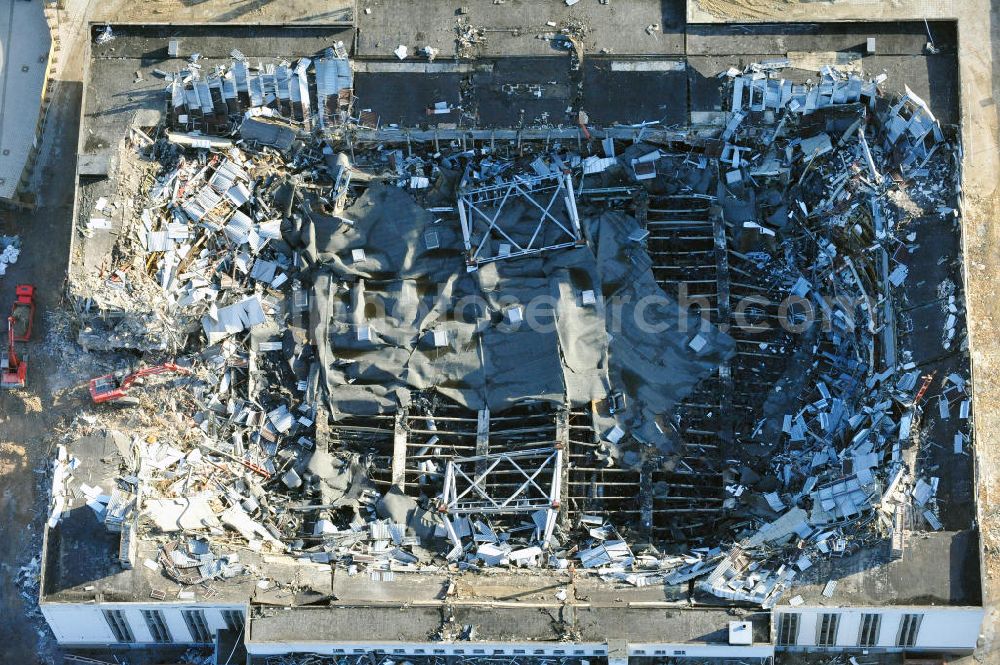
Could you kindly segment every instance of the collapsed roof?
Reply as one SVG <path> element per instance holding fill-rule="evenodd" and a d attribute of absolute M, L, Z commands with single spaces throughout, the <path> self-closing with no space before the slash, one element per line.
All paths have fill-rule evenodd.
<path fill-rule="evenodd" d="M 935 529 L 934 478 L 921 478 L 908 447 L 926 386 L 896 331 L 894 302 L 907 278 L 900 212 L 886 205 L 890 192 L 906 188 L 890 174 L 927 168 L 944 134 L 912 92 L 893 105 L 881 96 L 877 81 L 825 67 L 818 86 L 785 86 L 774 63 L 727 73 L 734 101 L 730 124 L 710 136 L 694 132 L 657 142 L 594 141 L 579 147 L 551 144 L 403 149 L 387 142 L 343 154 L 338 139 L 315 134 L 301 109 L 283 105 L 282 88 L 301 68 L 262 68 L 259 96 L 210 110 L 224 136 L 167 133 L 166 127 L 130 136 L 122 169 L 140 169 L 147 183 L 126 213 L 112 270 L 74 283 L 86 347 L 176 353 L 195 370 L 183 387 L 182 424 L 152 445 L 137 436 L 124 449 L 118 493 L 92 506 L 104 522 L 161 542 L 159 564 L 170 578 L 187 585 L 195 578 L 175 569 L 216 551 L 198 579 L 246 575 L 225 553 L 230 543 L 179 543 L 177 530 L 201 532 L 209 542 L 225 527 L 252 548 L 380 574 L 432 565 L 467 570 L 499 565 L 564 568 L 572 563 L 628 585 L 697 583 L 698 591 L 735 601 L 772 605 L 812 560 L 901 534 L 904 521 Z M 945 387 L 968 418 L 965 381 L 956 374 Z M 125 430 L 121 417 L 103 414 L 109 432 Z M 906 124 L 917 142 L 901 141 L 900 121 Z M 362 122 L 340 114 L 341 132 Z M 65 467 L 53 492 L 66 495 Z"/>

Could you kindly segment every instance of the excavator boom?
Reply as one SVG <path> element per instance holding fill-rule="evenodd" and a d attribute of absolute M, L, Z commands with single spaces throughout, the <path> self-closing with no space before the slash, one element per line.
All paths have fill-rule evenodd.
<path fill-rule="evenodd" d="M 17 356 L 14 330 L 15 320 L 12 315 L 8 320 L 8 342 L 6 350 L 0 356 L 0 388 L 9 389 L 24 388 L 26 384 L 27 362 Z"/>
<path fill-rule="evenodd" d="M 148 376 L 166 373 L 176 373 L 189 374 L 190 370 L 172 363 L 165 363 L 160 365 L 143 368 L 127 375 L 119 379 L 115 374 L 109 374 L 92 379 L 89 385 L 89 389 L 93 402 L 97 404 L 120 401 L 124 400 L 131 386 L 139 379 Z"/>

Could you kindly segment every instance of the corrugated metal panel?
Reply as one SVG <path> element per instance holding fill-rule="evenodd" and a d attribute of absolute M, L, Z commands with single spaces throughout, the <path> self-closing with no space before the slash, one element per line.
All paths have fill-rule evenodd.
<path fill-rule="evenodd" d="M 234 213 L 227 224 L 224 228 L 224 232 L 228 239 L 235 244 L 241 245 L 247 242 L 249 237 L 249 233 L 252 227 L 252 220 L 245 214 L 237 209 Z"/>
<path fill-rule="evenodd" d="M 172 106 L 176 109 L 184 105 L 185 103 L 185 91 L 181 82 L 176 78 L 171 85 Z"/>
<path fill-rule="evenodd" d="M 323 98 L 337 94 L 338 89 L 337 82 L 337 68 L 335 62 L 324 58 L 316 60 L 316 83 L 318 96 Z"/>
<path fill-rule="evenodd" d="M 295 68 L 294 79 L 291 86 L 297 87 L 297 92 L 293 94 L 292 100 L 298 97 L 297 101 L 301 103 L 304 124 L 307 130 L 311 129 L 311 106 L 309 97 L 308 78 L 308 69 L 312 63 L 311 58 L 300 58 L 297 62 Z"/>
<path fill-rule="evenodd" d="M 250 98 L 250 102 L 252 106 L 261 106 L 264 102 L 264 94 L 261 77 L 257 76 L 258 77 L 253 77 L 248 80 L 248 90 Z"/>
<path fill-rule="evenodd" d="M 248 92 L 249 71 L 246 62 L 239 60 L 234 63 L 233 70 L 236 86 L 238 92 Z"/>
<path fill-rule="evenodd" d="M 290 96 L 289 85 L 291 74 L 290 69 L 285 65 L 279 65 L 275 73 L 275 77 L 277 93 L 278 98 L 282 100 L 288 100 Z"/>
<path fill-rule="evenodd" d="M 338 59 L 334 62 L 336 63 L 338 82 L 338 91 L 347 88 L 353 88 L 353 72 L 349 60 L 345 59 Z"/>
<path fill-rule="evenodd" d="M 222 93 L 224 99 L 237 99 L 237 91 L 235 77 L 233 72 L 227 72 L 222 81 Z"/>
<path fill-rule="evenodd" d="M 214 106 L 211 98 L 211 94 L 207 82 L 203 81 L 198 81 L 195 84 L 201 104 L 202 113 L 210 114 L 214 112 Z"/>
<path fill-rule="evenodd" d="M 201 101 L 198 92 L 195 87 L 191 87 L 184 90 L 187 107 L 191 110 L 201 110 Z"/>

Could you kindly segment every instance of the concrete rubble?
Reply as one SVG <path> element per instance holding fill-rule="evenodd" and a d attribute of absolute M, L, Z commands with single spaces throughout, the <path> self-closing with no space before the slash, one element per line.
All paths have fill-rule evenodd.
<path fill-rule="evenodd" d="M 969 420 L 966 377 L 937 377 L 937 399 L 927 400 L 928 378 L 912 363 L 895 311 L 908 276 L 904 249 L 913 244 L 891 198 L 951 149 L 927 105 L 910 91 L 896 100 L 882 94 L 883 79 L 825 66 L 816 84 L 782 79 L 787 62 L 766 62 L 723 73 L 732 115 L 723 130 L 661 140 L 558 144 L 346 143 L 339 133 L 360 127 L 352 116 L 350 63 L 339 46 L 313 57 L 252 66 L 236 52 L 230 65 L 203 72 L 193 56 L 187 70 L 167 75 L 171 113 L 163 125 L 137 129 L 123 143 L 121 165 L 141 183 L 134 195 L 96 203 L 85 235 L 111 234 L 101 219 L 117 219 L 112 257 L 71 284 L 83 347 L 141 356 L 147 365 L 171 357 L 193 374 L 139 388 L 144 407 L 78 418 L 54 461 L 50 526 L 59 522 L 66 496 L 83 494 L 106 528 L 122 536 L 122 565 L 145 566 L 183 587 L 256 577 L 266 584 L 267 568 L 246 562 L 243 552 L 279 556 L 388 583 L 397 572 L 479 571 L 494 567 L 574 569 L 632 586 L 693 584 L 707 595 L 771 608 L 814 562 L 887 540 L 901 550 L 905 531 L 942 528 L 936 504 L 938 480 L 915 464 L 926 409 L 943 418 Z M 530 441 L 534 473 L 505 500 L 501 482 L 485 490 L 487 474 L 523 453 L 489 443 L 500 419 L 529 417 L 562 412 L 584 409 L 590 420 L 587 465 L 643 473 L 684 470 L 685 397 L 735 363 L 739 336 L 681 308 L 658 287 L 649 250 L 657 229 L 644 211 L 650 198 L 674 196 L 704 203 L 741 259 L 738 270 L 759 275 L 760 296 L 792 296 L 788 325 L 814 321 L 795 367 L 781 376 L 748 427 L 737 428 L 737 454 L 726 455 L 715 532 L 698 543 L 656 545 L 647 525 L 581 508 L 567 517 L 561 471 L 583 463 L 556 438 Z M 114 441 L 120 456 L 114 483 L 97 488 L 74 479 L 73 438 L 98 431 Z M 663 297 L 650 314 L 660 330 L 613 329 L 605 305 L 620 294 Z M 754 344 L 761 356 L 792 352 L 790 337 L 777 335 Z M 132 562 L 127 551 L 140 538 L 158 542 L 158 556 Z M 454 303 L 475 295 L 486 305 L 464 320 Z M 546 334 L 516 328 L 527 314 L 553 324 Z M 469 25 L 459 29 L 460 46 L 477 44 L 483 35 Z M 540 313 L 523 306 L 541 294 L 556 302 Z M 944 346 L 961 344 L 954 321 L 942 334 Z M 760 326 L 763 309 L 743 309 L 748 327 Z M 671 490 L 649 483 L 649 503 Z M 473 429 L 452 435 L 466 413 Z M 373 441 L 396 447 L 392 460 Z"/>

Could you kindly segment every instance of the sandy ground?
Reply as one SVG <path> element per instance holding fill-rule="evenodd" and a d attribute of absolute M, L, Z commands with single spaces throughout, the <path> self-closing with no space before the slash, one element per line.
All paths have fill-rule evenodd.
<path fill-rule="evenodd" d="M 842 20 L 847 21 L 961 18 L 975 16 L 981 5 L 988 7 L 989 1 L 969 0 L 688 0 L 687 9 L 688 22 L 703 23 L 753 21 L 770 21 L 801 22 Z"/>
<path fill-rule="evenodd" d="M 37 609 L 37 566 L 41 545 L 42 526 L 47 507 L 46 473 L 53 429 L 85 403 L 78 372 L 89 369 L 77 362 L 64 363 L 62 351 L 66 346 L 52 342 L 64 334 L 58 312 L 64 287 L 69 248 L 69 221 L 72 215 L 75 159 L 81 89 L 82 43 L 62 50 L 63 65 L 52 90 L 53 97 L 36 169 L 38 207 L 31 213 L 4 213 L 0 219 L 0 233 L 21 235 L 23 245 L 21 258 L 0 281 L 0 313 L 9 311 L 16 283 L 28 282 L 37 286 L 37 309 L 33 339 L 29 346 L 29 390 L 0 394 L 0 555 L 0 642 L 6 661 L 19 663 L 52 662 L 55 644 Z M 67 391 L 67 377 L 76 377 Z"/>
<path fill-rule="evenodd" d="M 63 38 L 49 118 L 42 141 L 37 175 L 39 207 L 32 213 L 0 214 L 0 233 L 20 233 L 24 242 L 22 259 L 0 282 L 0 312 L 8 311 L 16 282 L 32 282 L 40 289 L 35 341 L 30 346 L 30 378 L 27 392 L 0 394 L 0 606 L 0 642 L 6 663 L 53 662 L 54 643 L 35 607 L 32 560 L 38 556 L 47 498 L 43 478 L 54 433 L 86 404 L 84 379 L 101 371 L 102 359 L 80 356 L 68 340 L 64 317 L 59 313 L 68 255 L 84 42 L 82 27 L 94 8 L 119 20 L 163 22 L 209 21 L 270 22 L 277 20 L 327 22 L 335 19 L 350 2 L 323 3 L 316 0 L 279 3 L 257 0 L 186 3 L 169 0 L 138 3 L 68 0 L 59 25 Z M 998 138 L 1000 79 L 992 64 L 1000 58 L 1000 3 L 987 0 L 839 0 L 832 2 L 801 2 L 797 0 L 690 0 L 687 14 L 691 21 L 748 20 L 862 20 L 916 18 L 958 18 L 961 43 L 961 75 L 963 111 L 965 259 L 973 361 L 980 520 L 984 553 L 984 596 L 988 611 L 981 648 L 973 658 L 982 663 L 1000 663 L 1000 643 L 995 636 L 1000 619 L 1000 446 L 996 445 L 1000 430 L 1000 342 L 994 321 L 1000 321 L 1000 301 L 995 294 L 1000 278 L 1000 225 L 994 224 L 1000 205 L 1000 144 Z"/>
<path fill-rule="evenodd" d="M 984 602 L 988 611 L 983 627 L 984 643 L 976 658 L 983 663 L 1000 663 L 1000 643 L 997 632 L 1000 621 L 1000 447 L 997 443 L 1000 432 L 1000 411 L 996 406 L 1000 398 L 1000 346 L 996 321 L 1000 316 L 1000 303 L 996 296 L 996 286 L 1000 278 L 1000 227 L 996 222 L 1000 204 L 1000 141 L 998 135 L 1000 117 L 1000 3 L 978 0 L 967 4 L 976 6 L 981 11 L 960 18 L 960 40 L 969 47 L 961 51 L 961 69 L 965 157 L 963 167 L 965 186 L 965 266 L 973 367 L 974 405 L 978 470 L 978 508 L 984 559 Z"/>
<path fill-rule="evenodd" d="M 354 0 L 202 0 L 198 2 L 186 2 L 175 0 L 144 0 L 138 3 L 131 0 L 104 0 L 94 7 L 92 20 L 122 23 L 240 23 L 277 24 L 300 23 L 314 24 L 351 22 L 354 10 Z"/>

